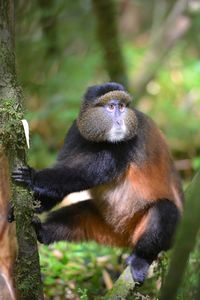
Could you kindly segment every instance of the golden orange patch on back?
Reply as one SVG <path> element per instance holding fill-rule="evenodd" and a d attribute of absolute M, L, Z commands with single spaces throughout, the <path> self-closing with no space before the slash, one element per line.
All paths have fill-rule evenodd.
<path fill-rule="evenodd" d="M 147 164 L 140 167 L 132 163 L 129 168 L 127 172 L 127 176 L 128 180 L 132 183 L 133 188 L 135 192 L 135 196 L 138 198 L 148 201 L 148 202 L 157 200 L 158 199 L 173 199 L 174 197 L 171 187 L 170 176 L 168 169 L 164 166 L 160 164 L 154 165 L 149 165 Z"/>

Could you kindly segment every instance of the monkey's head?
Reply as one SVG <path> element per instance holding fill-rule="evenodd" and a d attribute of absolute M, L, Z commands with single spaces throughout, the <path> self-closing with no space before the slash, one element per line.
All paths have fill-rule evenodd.
<path fill-rule="evenodd" d="M 125 90 L 123 86 L 119 84 L 112 82 L 114 83 L 106 83 L 106 84 L 89 87 L 84 96 L 83 102 L 81 108 L 80 113 L 77 120 L 77 124 L 80 132 L 82 136 L 88 140 L 96 142 L 101 142 L 105 141 L 112 142 L 116 142 L 125 141 L 130 139 L 136 134 L 137 126 L 137 118 L 134 111 L 128 107 L 131 101 L 131 97 Z"/>

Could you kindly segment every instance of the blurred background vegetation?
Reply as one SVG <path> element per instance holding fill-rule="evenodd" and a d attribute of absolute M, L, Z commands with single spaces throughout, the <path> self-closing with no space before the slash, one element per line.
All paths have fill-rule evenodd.
<path fill-rule="evenodd" d="M 78 113 L 83 93 L 88 86 L 120 78 L 120 73 L 117 78 L 110 68 L 108 56 L 105 51 L 109 44 L 99 30 L 104 26 L 104 31 L 112 43 L 116 43 L 117 52 L 109 59 L 114 61 L 118 55 L 122 76 L 122 82 L 126 83 L 130 92 L 135 100 L 134 105 L 139 109 L 151 116 L 165 134 L 178 168 L 185 184 L 190 181 L 194 173 L 200 166 L 200 4 L 199 0 L 161 0 L 115 0 L 111 1 L 83 0 L 72 1 L 68 0 L 52 1 L 42 0 L 32 1 L 18 0 L 16 15 L 16 51 L 19 79 L 25 92 L 26 117 L 29 122 L 31 130 L 31 147 L 28 153 L 29 164 L 37 168 L 41 168 L 51 165 L 54 161 L 58 150 L 61 146 L 66 132 Z M 110 287 L 117 276 L 121 272 L 126 251 L 101 247 L 92 243 L 79 245 L 59 243 L 52 246 L 40 248 L 42 269 L 47 299 L 96 299 Z M 136 299 L 153 299 L 160 284 L 167 260 L 166 255 L 161 265 L 156 267 L 150 289 L 147 281 L 148 298 L 141 298 L 140 291 L 136 292 Z M 198 270 L 193 276 L 189 276 L 188 283 L 191 287 L 200 275 Z M 112 39 L 108 30 L 117 24 L 116 41 Z M 98 3 L 104 3 L 109 7 L 103 6 L 103 15 L 107 13 L 106 19 L 101 18 Z M 180 299 L 193 299 L 187 291 L 181 291 Z M 192 262 L 196 265 L 195 257 L 193 253 Z"/>

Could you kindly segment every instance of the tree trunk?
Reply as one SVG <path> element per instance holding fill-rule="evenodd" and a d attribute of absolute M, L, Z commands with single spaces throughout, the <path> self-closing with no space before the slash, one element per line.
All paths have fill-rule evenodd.
<path fill-rule="evenodd" d="M 13 166 L 25 164 L 25 139 L 21 121 L 23 117 L 22 104 L 22 94 L 21 89 L 17 83 L 15 64 L 14 41 L 14 0 L 0 0 L 0 129 L 1 127 L 0 135 L 1 155 L 5 162 L 2 172 L 6 174 L 1 180 L 1 185 L 4 186 L 4 192 L 5 201 L 8 201 L 8 195 L 9 191 L 8 182 L 8 175 Z M 18 248 L 17 260 L 15 270 L 15 275 L 17 291 L 17 297 L 21 300 L 25 300 L 29 299 L 34 300 L 43 299 L 37 244 L 36 236 L 33 228 L 31 222 L 33 215 L 33 208 L 30 194 L 21 188 L 14 187 L 12 198 L 14 206 L 16 225 L 16 229 Z M 9 166 L 5 164 L 9 161 Z"/>
<path fill-rule="evenodd" d="M 120 45 L 119 36 L 117 25 L 117 8 L 113 0 L 92 0 L 93 9 L 96 16 L 97 28 L 97 33 L 99 41 L 102 47 L 105 59 L 105 64 L 111 81 L 115 81 L 123 84 L 126 88 L 128 84 L 128 80 L 126 75 L 124 59 L 122 54 Z"/>

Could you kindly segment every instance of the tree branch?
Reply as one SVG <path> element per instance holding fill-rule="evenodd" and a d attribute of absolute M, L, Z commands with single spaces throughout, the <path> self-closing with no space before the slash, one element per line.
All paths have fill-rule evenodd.
<path fill-rule="evenodd" d="M 130 267 L 128 266 L 121 275 L 118 279 L 114 284 L 113 288 L 102 298 L 105 300 L 118 300 L 129 299 L 134 300 L 134 298 L 133 291 L 135 286 L 135 282 L 134 282 L 130 271 Z"/>
<path fill-rule="evenodd" d="M 177 292 L 182 280 L 187 264 L 190 253 L 194 247 L 197 235 L 200 228 L 200 217 L 199 219 L 200 203 L 199 199 L 200 191 L 200 170 L 194 178 L 192 182 L 186 192 L 186 204 L 184 216 L 181 223 L 176 236 L 174 249 L 172 255 L 171 261 L 165 283 L 162 288 L 161 293 L 160 300 L 175 300 L 176 298 Z"/>
<path fill-rule="evenodd" d="M 184 35 L 189 30 L 191 23 L 190 19 L 183 14 L 186 12 L 188 6 L 189 0 L 177 0 L 169 15 L 153 40 L 151 46 L 149 50 L 142 61 L 137 70 L 132 81 L 131 87 L 132 87 L 135 94 L 137 100 L 144 92 L 147 84 L 154 78 L 164 59 L 170 51 L 173 48 L 177 41 L 181 39 Z"/>

